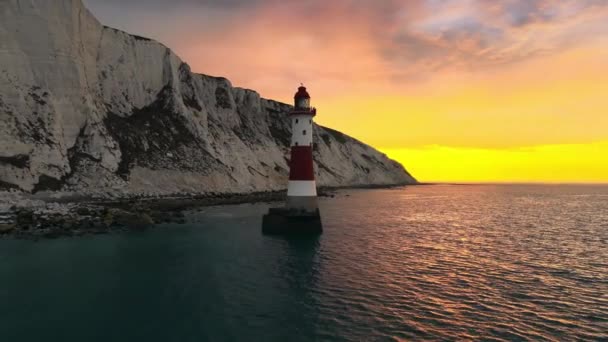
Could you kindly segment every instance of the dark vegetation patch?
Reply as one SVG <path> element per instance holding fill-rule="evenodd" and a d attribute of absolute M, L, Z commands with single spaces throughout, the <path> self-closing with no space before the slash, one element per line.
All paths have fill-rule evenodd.
<path fill-rule="evenodd" d="M 214 76 L 205 74 L 197 73 L 193 73 L 193 75 L 195 75 L 201 78 L 206 79 L 214 80 L 216 82 L 229 82 L 229 80 L 227 78 L 219 76 Z"/>
<path fill-rule="evenodd" d="M 46 124 L 42 118 L 38 117 L 36 120 L 36 122 L 31 125 L 31 137 L 37 142 L 41 143 L 45 143 L 49 145 L 53 145 L 53 141 L 50 139 L 50 135 L 51 135 L 46 126 Z"/>
<path fill-rule="evenodd" d="M 287 112 L 288 109 L 286 107 L 286 111 L 276 110 L 269 107 L 266 108 L 268 115 L 268 121 L 269 127 L 268 127 L 270 134 L 275 141 L 279 146 L 288 147 L 291 145 L 291 120 Z"/>
<path fill-rule="evenodd" d="M 250 174 L 255 175 L 257 175 L 256 174 L 266 178 L 268 178 L 268 175 L 266 175 L 256 169 L 251 166 L 248 166 L 248 170 Z"/>
<path fill-rule="evenodd" d="M 280 107 L 286 112 L 294 108 L 292 107 L 294 106 L 285 103 L 270 99 L 266 99 L 264 100 L 268 102 L 266 103 L 272 104 L 276 106 Z"/>
<path fill-rule="evenodd" d="M 119 145 L 122 155 L 117 172 L 119 176 L 126 180 L 133 166 L 137 165 L 153 169 L 178 169 L 190 171 L 202 171 L 217 162 L 210 156 L 199 143 L 195 136 L 188 128 L 186 119 L 172 109 L 172 89 L 166 85 L 159 93 L 155 101 L 146 107 L 134 110 L 130 117 L 122 117 L 112 113 L 107 114 L 104 123 L 110 134 Z"/>
<path fill-rule="evenodd" d="M 82 151 L 86 148 L 88 138 L 85 132 L 86 128 L 85 124 L 80 130 L 78 136 L 74 145 L 68 151 L 68 161 L 70 168 L 70 172 L 62 178 L 63 183 L 76 172 L 81 164 L 86 160 L 91 161 L 95 163 L 100 163 L 101 159 L 92 156 Z"/>
<path fill-rule="evenodd" d="M 14 184 L 0 180 L 0 190 L 5 191 L 16 190 L 20 190 L 20 187 Z"/>
<path fill-rule="evenodd" d="M 227 109 L 231 109 L 232 107 L 231 103 L 230 102 L 230 97 L 227 89 L 226 89 L 222 87 L 217 87 L 215 92 L 216 102 L 216 106 L 219 108 Z"/>
<path fill-rule="evenodd" d="M 329 135 L 327 134 L 322 134 L 320 135 L 323 140 L 327 146 L 331 146 L 331 139 Z"/>
<path fill-rule="evenodd" d="M 71 171 L 69 177 L 78 169 L 80 164 L 86 160 L 91 161 L 95 163 L 100 163 L 101 159 L 92 156 L 86 153 L 79 151 L 75 148 L 73 148 L 68 150 L 68 158 Z"/>
<path fill-rule="evenodd" d="M 373 158 L 373 157 L 366 154 L 361 154 L 362 159 L 363 158 L 367 161 L 372 164 L 376 164 L 377 165 L 383 169 L 388 169 L 387 165 L 383 162 L 382 161 L 377 159 L 378 158 Z"/>
<path fill-rule="evenodd" d="M 80 130 L 74 146 L 67 150 L 68 161 L 70 168 L 70 172 L 58 179 L 44 174 L 40 176 L 38 182 L 32 191 L 34 193 L 41 191 L 57 191 L 62 189 L 68 179 L 78 170 L 79 166 L 85 160 L 89 160 L 98 163 L 102 161 L 82 151 L 86 141 L 87 137 L 85 133 L 86 125 L 80 128 Z"/>
<path fill-rule="evenodd" d="M 212 116 L 209 116 L 208 125 L 208 131 L 214 139 L 211 139 L 211 144 L 215 146 L 220 143 L 222 142 L 220 138 L 222 129 L 221 125 L 216 122 Z"/>
<path fill-rule="evenodd" d="M 11 109 L 7 104 L 3 102 L 1 95 L 0 96 L 0 112 L 4 113 L 5 114 L 12 115 L 13 113 L 13 111 Z M 16 119 L 13 115 L 13 119 L 16 120 Z"/>
<path fill-rule="evenodd" d="M 203 110 L 196 96 L 196 93 L 193 84 L 193 80 L 191 70 L 189 66 L 186 63 L 182 63 L 179 68 L 178 72 L 182 87 L 182 98 L 184 105 L 195 110 L 199 111 Z"/>
<path fill-rule="evenodd" d="M 182 101 L 183 99 L 184 104 L 188 107 L 195 110 L 200 111 L 202 110 L 202 108 L 199 103 L 197 99 L 193 97 L 189 97 L 183 96 Z"/>
<path fill-rule="evenodd" d="M 58 179 L 44 174 L 39 177 L 38 182 L 34 187 L 33 192 L 34 193 L 41 191 L 57 191 L 61 189 L 64 184 L 64 179 Z"/>
<path fill-rule="evenodd" d="M 246 107 L 236 105 L 236 110 L 240 120 L 240 124 L 233 128 L 233 132 L 243 141 L 250 145 L 257 146 L 264 144 L 263 138 L 267 136 L 263 130 L 262 125 L 266 125 L 266 121 L 261 125 L 259 121 L 254 120 L 254 116 L 258 115 L 257 112 L 246 111 Z"/>
<path fill-rule="evenodd" d="M 343 144 L 347 142 L 348 142 L 348 136 L 338 131 L 325 127 L 324 126 L 324 130 L 332 136 L 339 142 Z"/>
<path fill-rule="evenodd" d="M 46 105 L 46 101 L 42 99 L 39 95 L 34 93 L 31 93 L 29 94 L 36 103 L 42 106 L 42 105 Z"/>
<path fill-rule="evenodd" d="M 247 143 L 252 136 L 251 132 L 244 128 L 240 126 L 237 126 L 232 129 L 233 132 L 240 140 Z"/>
<path fill-rule="evenodd" d="M 265 107 L 265 110 L 270 113 L 273 114 L 279 113 L 280 111 L 275 109 L 271 107 Z"/>
<path fill-rule="evenodd" d="M 191 133 L 177 117 L 176 113 L 169 109 L 168 100 L 171 89 L 167 85 L 159 93 L 153 103 L 143 108 L 134 110 L 131 116 L 124 118 L 110 112 L 103 121 L 112 137 L 118 142 L 122 156 L 117 172 L 123 179 L 127 179 L 130 170 L 138 158 L 143 162 L 154 152 L 160 153 L 170 150 L 177 145 L 190 142 L 193 138 Z"/>
<path fill-rule="evenodd" d="M 47 104 L 47 100 L 46 99 L 49 95 L 49 93 L 45 91 L 41 93 L 41 88 L 37 86 L 33 86 L 35 87 L 31 87 L 29 92 L 28 93 L 28 94 L 38 105 L 43 106 Z"/>
<path fill-rule="evenodd" d="M 152 39 L 145 37 L 137 35 L 130 34 L 134 39 L 140 41 L 144 41 L 148 42 L 152 41 Z"/>
<path fill-rule="evenodd" d="M 126 32 L 112 27 L 106 26 L 104 24 L 103 28 L 106 29 L 111 30 L 115 32 L 125 34 L 125 35 L 133 37 L 135 40 L 142 41 L 153 41 L 152 39 L 136 35 L 131 34 Z"/>
<path fill-rule="evenodd" d="M 16 127 L 22 140 L 34 143 L 43 144 L 50 145 L 48 146 L 54 145 L 54 142 L 51 138 L 51 134 L 48 130 L 45 121 L 40 117 L 38 117 L 34 120 L 28 119 L 24 122 L 16 121 Z M 33 113 L 37 115 L 39 113 L 35 112 Z"/>
<path fill-rule="evenodd" d="M 368 174 L 370 173 L 370 169 L 364 166 L 357 163 L 353 163 L 354 167 L 359 169 Z"/>
<path fill-rule="evenodd" d="M 0 163 L 12 165 L 18 168 L 29 168 L 30 164 L 30 156 L 28 155 L 22 154 L 21 154 L 9 157 L 1 157 L 0 155 Z"/>
<path fill-rule="evenodd" d="M 232 128 L 233 133 L 242 141 L 249 144 L 253 145 L 257 145 L 261 143 L 259 136 L 256 135 L 256 129 L 255 125 L 248 116 L 243 114 L 237 106 L 237 113 L 241 120 L 241 124 Z"/>
<path fill-rule="evenodd" d="M 287 147 L 291 146 L 291 131 L 287 129 L 285 125 L 281 125 L 281 122 L 276 121 L 271 119 L 269 130 L 271 135 L 274 139 L 280 145 Z"/>
<path fill-rule="evenodd" d="M 320 169 L 324 170 L 329 173 L 333 176 L 337 178 L 344 178 L 332 170 L 323 163 L 317 160 L 315 161 L 319 169 Z"/>
<path fill-rule="evenodd" d="M 286 174 L 287 170 L 286 169 L 282 167 L 277 164 L 275 164 L 274 170 L 277 172 L 281 173 L 285 172 Z"/>

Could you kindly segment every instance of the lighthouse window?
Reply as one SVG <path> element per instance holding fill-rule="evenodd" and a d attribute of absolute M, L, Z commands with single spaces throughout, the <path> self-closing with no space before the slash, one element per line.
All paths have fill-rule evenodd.
<path fill-rule="evenodd" d="M 311 120 L 310 118 L 309 123 L 312 123 L 312 119 Z"/>
<path fill-rule="evenodd" d="M 303 130 L 303 135 L 306 135 L 306 130 Z"/>
<path fill-rule="evenodd" d="M 295 120 L 296 124 L 300 121 L 298 119 Z"/>
<path fill-rule="evenodd" d="M 295 146 L 298 146 L 298 142 L 295 142 Z"/>

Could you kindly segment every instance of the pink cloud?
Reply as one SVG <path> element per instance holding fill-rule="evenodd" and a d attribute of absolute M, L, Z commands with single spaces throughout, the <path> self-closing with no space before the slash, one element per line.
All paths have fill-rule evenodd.
<path fill-rule="evenodd" d="M 346 0 L 324 1 L 318 0 L 290 2 L 272 0 L 244 1 L 193 0 L 157 1 L 133 1 L 125 5 L 119 1 L 85 0 L 103 22 L 139 34 L 158 39 L 175 50 L 198 72 L 227 76 L 236 84 L 262 90 L 263 95 L 274 96 L 287 84 L 316 81 L 335 94 L 376 84 L 417 82 L 441 70 L 461 70 L 472 72 L 521 61 L 534 56 L 548 54 L 580 44 L 589 39 L 588 33 L 608 33 L 608 2 L 593 0 L 509 0 L 499 1 L 459 0 L 378 1 Z"/>

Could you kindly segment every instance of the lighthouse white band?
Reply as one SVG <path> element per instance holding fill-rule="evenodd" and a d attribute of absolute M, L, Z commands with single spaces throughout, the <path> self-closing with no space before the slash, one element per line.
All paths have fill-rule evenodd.
<path fill-rule="evenodd" d="M 313 180 L 311 181 L 289 181 L 288 187 L 288 191 L 287 196 L 317 196 L 316 182 Z"/>
<path fill-rule="evenodd" d="M 301 115 L 292 115 L 292 137 L 291 146 L 312 146 L 313 134 L 312 116 L 307 114 Z"/>

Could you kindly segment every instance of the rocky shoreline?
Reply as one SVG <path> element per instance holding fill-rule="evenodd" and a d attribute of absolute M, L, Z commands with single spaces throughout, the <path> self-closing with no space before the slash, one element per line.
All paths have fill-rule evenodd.
<path fill-rule="evenodd" d="M 271 191 L 246 194 L 214 194 L 165 197 L 137 197 L 114 199 L 88 199 L 77 201 L 59 198 L 45 201 L 38 201 L 35 206 L 30 203 L 13 205 L 0 214 L 0 238 L 9 238 L 39 240 L 39 239 L 111 233 L 146 229 L 157 224 L 186 224 L 185 211 L 209 206 L 282 201 L 285 197 L 285 191 Z M 318 194 L 323 197 L 335 197 L 334 189 L 321 189 Z"/>
<path fill-rule="evenodd" d="M 268 192 L 251 194 L 217 195 L 163 198 L 128 198 L 112 200 L 88 200 L 76 202 L 66 202 L 62 201 L 48 202 L 34 206 L 11 206 L 8 211 L 2 214 L 4 223 L 0 223 L 0 238 L 36 239 L 95 234 L 102 234 L 132 230 L 142 230 L 157 224 L 167 223 L 182 224 L 186 223 L 184 211 L 207 206 L 272 201 L 281 199 L 282 192 Z"/>
<path fill-rule="evenodd" d="M 4 198 L 5 202 L 10 199 L 18 204 L 0 207 L 0 239 L 20 239 L 35 240 L 64 237 L 72 237 L 120 232 L 144 230 L 158 224 L 183 224 L 187 223 L 185 212 L 211 206 L 251 203 L 278 202 L 283 201 L 286 195 L 286 191 L 269 191 L 244 194 L 231 194 L 177 195 L 169 197 L 137 196 L 126 198 L 107 199 L 63 197 L 59 196 L 36 201 L 28 200 L 17 201 L 13 198 Z M 319 197 L 335 197 L 338 190 L 345 189 L 362 189 L 395 188 L 412 184 L 397 184 L 383 186 L 323 187 L 318 190 Z"/>

